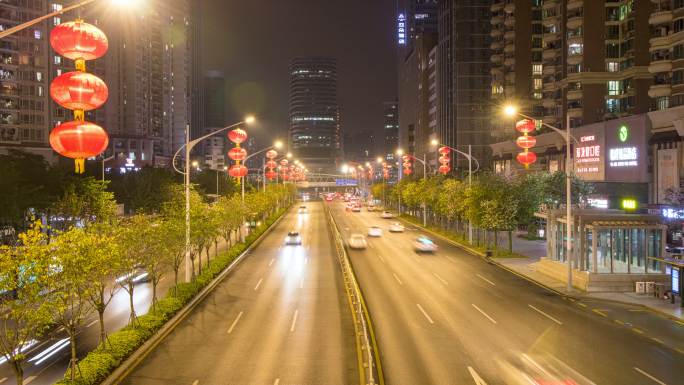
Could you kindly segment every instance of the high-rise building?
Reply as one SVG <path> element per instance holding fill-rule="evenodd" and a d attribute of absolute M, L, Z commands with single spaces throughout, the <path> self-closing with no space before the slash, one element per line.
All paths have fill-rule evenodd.
<path fill-rule="evenodd" d="M 337 64 L 335 59 L 323 57 L 304 57 L 293 59 L 291 63 L 290 76 L 289 147 L 295 156 L 304 163 L 311 172 L 333 172 L 336 168 L 337 159 L 340 155 L 340 121 L 337 94 Z"/>
<path fill-rule="evenodd" d="M 206 134 L 225 127 L 225 78 L 223 72 L 219 71 L 210 71 L 205 74 L 202 88 L 204 92 L 203 99 L 203 107 L 200 111 L 203 117 L 201 120 L 204 125 L 204 133 Z M 216 135 L 207 139 L 203 148 L 204 158 L 204 162 L 209 168 L 220 170 L 227 165 L 226 158 L 226 135 Z"/>
<path fill-rule="evenodd" d="M 490 141 L 490 99 L 491 39 L 490 35 L 491 25 L 489 24 L 491 0 L 444 0 L 439 2 L 439 40 L 437 52 L 437 73 L 438 84 L 437 91 L 439 102 L 437 107 L 438 117 L 437 127 L 439 142 L 466 152 L 468 145 L 473 145 L 473 154 L 482 164 L 486 164 L 489 152 L 484 145 Z M 467 167 L 467 160 L 456 156 L 453 165 L 460 167 Z"/>
<path fill-rule="evenodd" d="M 190 123 L 191 138 L 197 138 L 203 135 L 206 127 L 211 127 L 205 120 L 206 109 L 205 104 L 209 102 L 205 98 L 208 92 L 203 88 L 207 85 L 206 80 L 206 74 L 202 64 L 203 41 L 202 24 L 196 21 L 201 20 L 203 10 L 204 0 L 193 0 L 190 2 L 191 16 L 191 23 L 189 31 L 191 44 L 190 48 L 192 64 L 191 68 L 190 87 L 191 122 Z M 198 152 L 206 153 L 207 144 L 203 142 L 198 144 Z"/>
<path fill-rule="evenodd" d="M 491 72 L 491 90 L 492 104 L 495 106 L 510 102 L 516 103 L 522 111 L 532 116 L 543 116 L 542 95 L 542 39 L 552 39 L 553 34 L 543 35 L 542 14 L 542 0 L 513 0 L 511 1 L 495 1 L 491 6 L 491 23 L 492 27 L 491 58 L 492 65 Z M 492 133 L 495 138 L 505 137 L 509 134 L 510 124 L 502 120 L 499 115 L 493 114 L 491 119 Z M 553 66 L 548 66 L 543 69 L 547 75 L 553 73 Z"/>
<path fill-rule="evenodd" d="M 399 108 L 397 100 L 383 103 L 384 109 L 384 124 L 383 128 L 384 136 L 384 152 L 383 157 L 386 162 L 391 166 L 390 171 L 391 180 L 396 177 L 397 167 L 397 157 L 395 153 L 397 151 L 399 143 Z"/>

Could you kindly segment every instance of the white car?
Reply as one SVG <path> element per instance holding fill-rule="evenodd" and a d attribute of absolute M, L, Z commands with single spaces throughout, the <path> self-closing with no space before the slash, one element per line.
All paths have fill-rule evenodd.
<path fill-rule="evenodd" d="M 353 249 L 365 249 L 367 246 L 367 242 L 365 237 L 361 234 L 352 234 L 349 240 L 349 247 Z"/>
<path fill-rule="evenodd" d="M 416 251 L 425 252 L 433 252 L 437 251 L 438 247 L 431 239 L 425 236 L 419 236 L 414 240 L 413 245 Z"/>
<path fill-rule="evenodd" d="M 302 240 L 301 235 L 298 233 L 300 232 L 292 231 L 287 234 L 285 241 L 286 245 L 300 245 L 302 244 Z"/>
<path fill-rule="evenodd" d="M 382 233 L 382 229 L 378 226 L 370 226 L 368 230 L 368 236 L 371 237 L 381 237 L 383 232 Z"/>
<path fill-rule="evenodd" d="M 404 226 L 402 225 L 398 222 L 393 222 L 389 227 L 389 232 L 399 233 L 400 232 L 404 232 L 405 230 Z"/>
<path fill-rule="evenodd" d="M 361 212 L 361 207 L 357 205 L 356 206 L 352 206 L 354 207 L 350 210 L 353 212 Z"/>
<path fill-rule="evenodd" d="M 387 211 L 383 211 L 380 218 L 389 219 L 393 218 L 393 214 L 391 212 Z"/>
<path fill-rule="evenodd" d="M 303 205 L 299 207 L 298 212 L 298 213 L 303 214 L 308 212 L 307 208 L 308 207 Z"/>

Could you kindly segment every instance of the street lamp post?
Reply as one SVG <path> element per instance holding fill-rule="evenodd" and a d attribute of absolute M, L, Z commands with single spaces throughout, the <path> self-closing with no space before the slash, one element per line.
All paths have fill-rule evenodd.
<path fill-rule="evenodd" d="M 112 160 L 115 158 L 115 154 L 111 156 L 106 158 L 104 156 L 102 160 L 101 170 L 102 182 L 105 182 L 105 162 L 107 162 Z"/>
<path fill-rule="evenodd" d="M 562 130 L 556 127 L 543 122 L 541 124 L 560 134 L 566 141 L 566 229 L 566 252 L 567 280 L 566 291 L 572 292 L 572 244 L 573 228 L 572 205 L 571 192 L 572 180 L 571 171 L 573 168 L 573 162 L 571 150 L 571 145 L 573 140 L 577 142 L 571 133 L 570 118 L 566 110 L 565 122 L 566 126 L 566 130 Z M 518 111 L 517 107 L 512 105 L 508 105 L 504 107 L 504 114 L 512 117 L 517 116 L 535 121 L 535 119 Z"/>
<path fill-rule="evenodd" d="M 190 140 L 190 127 L 186 124 L 185 143 L 176 152 L 172 160 L 172 164 L 177 173 L 184 174 L 185 200 L 185 276 L 187 282 L 192 281 L 193 266 L 190 257 L 190 156 L 192 148 L 203 140 L 232 128 L 245 124 L 253 123 L 254 117 L 247 117 L 245 120 L 225 127 L 193 140 Z M 185 171 L 180 171 L 176 166 L 175 160 L 183 149 L 185 149 Z"/>
<path fill-rule="evenodd" d="M 423 167 L 423 180 L 427 180 L 427 167 L 426 154 L 423 154 L 423 159 L 418 158 L 410 154 L 405 154 L 409 157 L 421 163 Z M 422 204 L 423 212 L 423 226 L 427 226 L 427 209 L 426 204 L 423 200 Z M 401 156 L 403 153 L 403 151 L 398 149 L 397 154 Z"/>
<path fill-rule="evenodd" d="M 472 156 L 472 145 L 468 145 L 468 153 L 466 153 L 450 146 L 443 144 L 439 143 L 436 139 L 431 141 L 432 146 L 439 146 L 446 147 L 450 150 L 467 158 L 468 160 L 469 171 L 468 178 L 468 184 L 470 188 L 472 185 L 472 176 L 473 172 L 479 170 L 480 166 L 479 162 L 476 158 Z M 471 245 L 473 241 L 473 228 L 471 223 L 469 220 L 468 227 L 468 239 Z M 473 171 L 473 161 L 475 161 L 477 166 L 477 170 Z"/>

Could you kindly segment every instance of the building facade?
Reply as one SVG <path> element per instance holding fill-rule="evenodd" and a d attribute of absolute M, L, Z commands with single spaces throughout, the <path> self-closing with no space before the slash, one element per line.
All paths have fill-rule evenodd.
<path fill-rule="evenodd" d="M 295 156 L 304 163 L 311 172 L 324 172 L 331 173 L 336 170 L 336 164 L 341 154 L 340 135 L 340 121 L 337 91 L 337 63 L 335 59 L 323 57 L 304 57 L 292 59 L 290 71 L 289 148 Z"/>
<path fill-rule="evenodd" d="M 225 77 L 223 72 L 219 71 L 209 71 L 204 76 L 202 88 L 204 94 L 202 99 L 203 103 L 201 110 L 202 118 L 200 123 L 204 124 L 204 135 L 225 127 Z M 223 170 L 224 166 L 228 166 L 227 155 L 227 145 L 226 147 L 227 136 L 218 134 L 205 140 L 205 144 L 202 150 L 204 155 L 204 164 L 211 169 L 218 170 Z"/>
<path fill-rule="evenodd" d="M 396 152 L 399 145 L 399 105 L 397 101 L 383 103 L 383 114 L 384 118 L 383 135 L 384 139 L 383 148 L 383 159 L 390 167 L 389 172 L 390 180 L 395 180 L 398 168 Z"/>

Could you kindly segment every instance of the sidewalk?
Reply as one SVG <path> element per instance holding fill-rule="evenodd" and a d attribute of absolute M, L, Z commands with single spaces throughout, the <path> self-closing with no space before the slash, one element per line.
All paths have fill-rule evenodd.
<path fill-rule="evenodd" d="M 545 255 L 546 247 L 546 241 L 532 241 L 515 237 L 513 244 L 513 250 L 517 253 L 523 255 L 531 255 L 527 258 L 493 258 L 492 260 L 507 268 L 536 282 L 541 285 L 552 289 L 563 294 L 586 298 L 605 300 L 648 307 L 661 313 L 684 320 L 684 309 L 680 305 L 681 297 L 677 297 L 674 304 L 670 303 L 670 300 L 660 299 L 647 294 L 637 294 L 633 292 L 626 292 L 622 293 L 614 292 L 588 293 L 583 292 L 576 289 L 569 293 L 564 282 L 555 279 L 537 271 L 537 264 L 541 257 Z"/>

